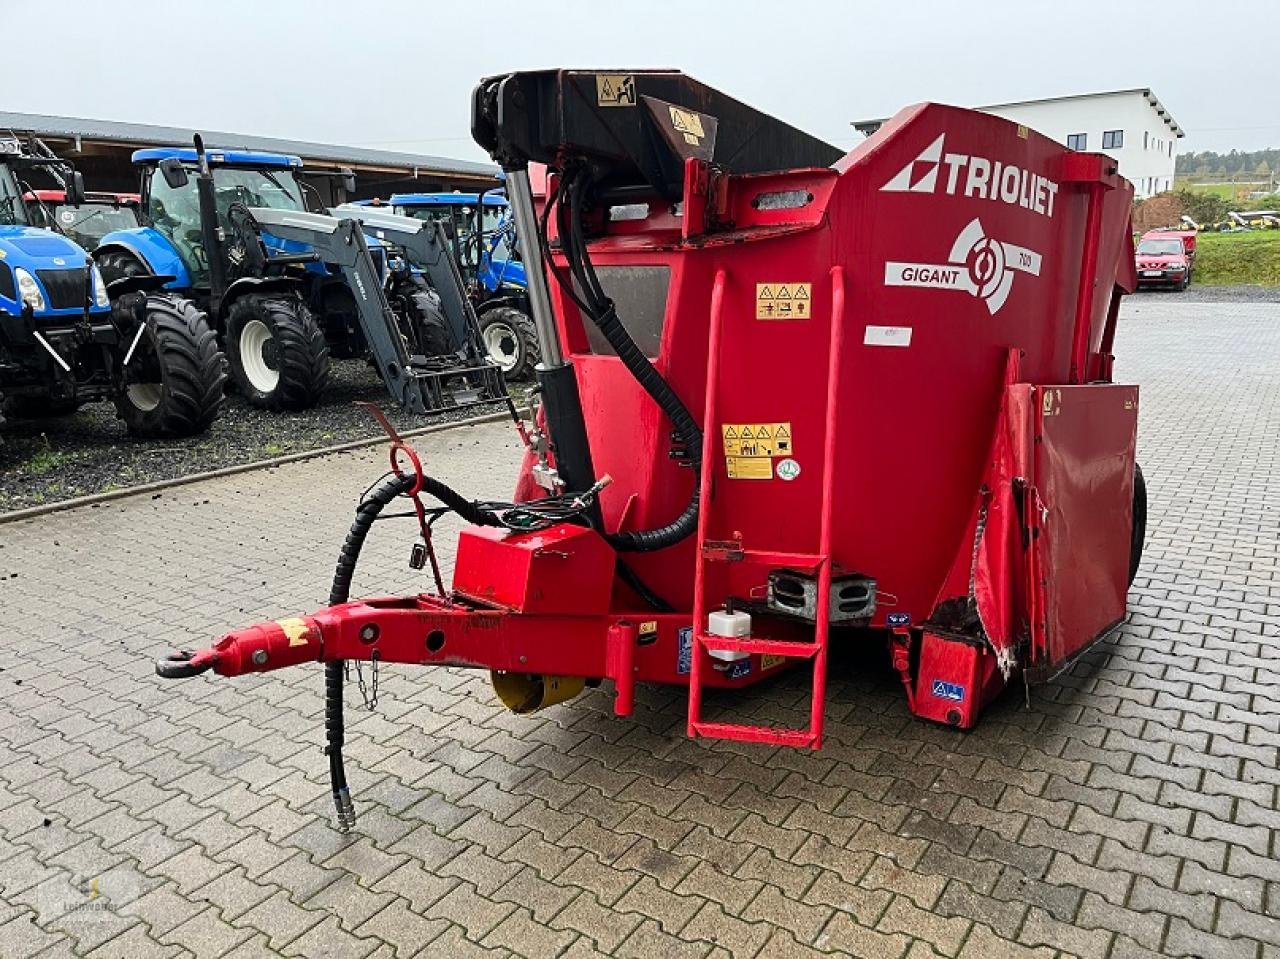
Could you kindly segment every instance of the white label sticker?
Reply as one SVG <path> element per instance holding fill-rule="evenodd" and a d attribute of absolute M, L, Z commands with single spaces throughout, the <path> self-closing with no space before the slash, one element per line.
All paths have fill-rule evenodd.
<path fill-rule="evenodd" d="M 800 465 L 795 459 L 787 458 L 779 461 L 776 466 L 776 474 L 779 479 L 786 481 L 790 481 L 795 479 L 800 475 L 801 469 Z"/>
<path fill-rule="evenodd" d="M 865 330 L 864 345 L 899 347 L 909 347 L 912 335 L 912 327 L 868 325 Z"/>

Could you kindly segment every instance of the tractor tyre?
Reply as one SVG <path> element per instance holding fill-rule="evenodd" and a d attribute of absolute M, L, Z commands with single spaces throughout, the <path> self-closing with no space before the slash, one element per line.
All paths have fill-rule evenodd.
<path fill-rule="evenodd" d="M 117 280 L 131 277 L 145 275 L 149 272 L 145 265 L 130 253 L 117 250 L 113 250 L 103 254 L 96 262 L 105 284 L 109 284 Z"/>
<path fill-rule="evenodd" d="M 329 351 L 324 334 L 306 305 L 298 297 L 278 294 L 247 294 L 231 305 L 227 321 L 226 345 L 233 380 L 237 388 L 253 406 L 279 411 L 298 411 L 315 405 L 327 382 L 330 371 Z"/>
<path fill-rule="evenodd" d="M 394 293 L 399 308 L 397 312 L 403 323 L 402 333 L 407 339 L 411 351 L 429 358 L 443 356 L 452 352 L 448 323 L 442 309 L 439 297 L 426 282 L 416 276 L 409 280 L 395 284 Z"/>
<path fill-rule="evenodd" d="M 507 381 L 529 379 L 540 360 L 540 347 L 535 326 L 532 319 L 522 311 L 513 307 L 502 306 L 492 308 L 482 313 L 478 320 L 484 352 L 490 360 L 500 367 Z"/>
<path fill-rule="evenodd" d="M 1133 511 L 1128 580 L 1128 585 L 1132 586 L 1138 570 L 1144 546 L 1147 517 L 1147 491 L 1144 477 L 1140 466 L 1135 463 L 1134 476 Z"/>
<path fill-rule="evenodd" d="M 216 418 L 224 400 L 225 360 L 206 314 L 187 299 L 170 294 L 156 293 L 145 295 L 141 328 L 134 326 L 117 348 L 122 369 L 123 388 L 114 399 L 116 410 L 132 436 L 154 438 L 186 437 L 203 433 Z"/>

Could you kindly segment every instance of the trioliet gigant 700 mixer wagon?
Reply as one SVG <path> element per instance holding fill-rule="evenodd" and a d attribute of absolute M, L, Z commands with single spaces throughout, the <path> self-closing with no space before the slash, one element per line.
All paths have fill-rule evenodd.
<path fill-rule="evenodd" d="M 261 672 L 319 660 L 327 663 L 330 760 L 342 822 L 352 820 L 341 764 L 343 661 L 484 667 L 505 704 L 522 713 L 570 698 L 590 682 L 612 680 L 617 714 L 629 714 L 637 681 L 689 685 L 689 735 L 819 747 L 830 644 L 887 641 L 914 714 L 965 729 L 1015 675 L 1045 680 L 1121 622 L 1143 538 L 1145 491 L 1134 461 L 1138 389 L 1110 382 L 1119 298 L 1135 286 L 1129 218 L 1132 190 L 1108 156 L 1070 151 L 1031 130 L 985 114 L 930 103 L 905 109 L 849 155 L 674 71 L 530 71 L 484 80 L 474 93 L 473 135 L 505 169 L 545 359 L 538 371 L 541 405 L 513 503 L 473 502 L 426 473 L 408 447 L 393 443 L 393 473 L 365 497 L 341 554 L 328 609 L 233 631 L 201 653 L 178 653 L 156 666 L 163 676 Z M 459 537 L 452 588 L 415 596 L 347 602 L 351 573 L 372 520 L 397 496 L 413 497 L 423 527 L 414 565 L 431 558 L 429 519 L 449 509 L 471 524 Z M 807 730 L 704 721 L 703 689 L 747 687 L 789 665 L 812 670 L 812 713 Z"/>

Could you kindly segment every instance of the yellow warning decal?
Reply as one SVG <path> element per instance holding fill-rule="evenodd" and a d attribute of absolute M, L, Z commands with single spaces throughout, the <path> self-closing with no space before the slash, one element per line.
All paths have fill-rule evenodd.
<path fill-rule="evenodd" d="M 600 107 L 628 107 L 635 106 L 637 101 L 634 76 L 630 74 L 596 74 L 596 80 L 597 100 Z"/>
<path fill-rule="evenodd" d="M 807 319 L 811 317 L 811 283 L 794 282 L 796 283 L 756 283 L 755 315 L 757 320 L 784 320 Z"/>
<path fill-rule="evenodd" d="M 290 647 L 306 646 L 310 638 L 310 628 L 304 619 L 295 617 L 277 621 L 277 624 L 288 638 Z"/>
<path fill-rule="evenodd" d="M 706 137 L 700 115 L 695 112 L 683 110 L 673 105 L 669 105 L 669 112 L 674 130 L 682 135 L 686 142 L 693 146 L 700 146 L 702 138 Z"/>
<path fill-rule="evenodd" d="M 780 423 L 746 424 L 726 424 L 721 428 L 726 457 L 758 457 L 791 456 L 794 452 L 790 422 Z"/>
<path fill-rule="evenodd" d="M 746 457 L 728 455 L 726 459 L 727 476 L 731 479 L 755 479 L 768 480 L 773 478 L 773 462 L 770 458 L 752 456 Z"/>
<path fill-rule="evenodd" d="M 786 662 L 786 657 L 778 655 L 763 654 L 760 660 L 760 669 L 763 671 L 774 668 L 781 665 Z"/>

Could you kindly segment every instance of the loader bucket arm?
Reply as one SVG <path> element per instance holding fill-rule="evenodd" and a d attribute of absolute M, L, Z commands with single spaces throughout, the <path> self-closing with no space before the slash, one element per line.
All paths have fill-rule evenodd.
<path fill-rule="evenodd" d="M 480 356 L 476 338 L 478 334 L 478 322 L 456 263 L 451 255 L 440 224 L 377 210 L 336 209 L 330 214 L 335 218 L 360 222 L 363 231 L 404 250 L 416 266 L 420 267 L 441 299 L 441 304 L 449 324 L 453 342 L 465 348 L 469 356 Z"/>
<path fill-rule="evenodd" d="M 509 171 L 535 162 L 554 167 L 566 152 L 590 158 L 600 171 L 602 189 L 634 186 L 639 180 L 672 202 L 682 199 L 684 159 L 693 158 L 742 174 L 833 165 L 844 151 L 675 70 L 619 70 L 615 71 L 547 70 L 516 73 L 483 79 L 472 95 L 472 137 Z"/>
<path fill-rule="evenodd" d="M 495 377 L 481 364 L 467 366 L 432 358 L 410 357 L 395 314 L 384 293 L 382 282 L 369 251 L 359 220 L 298 211 L 251 207 L 249 211 L 260 230 L 283 239 L 293 240 L 311 246 L 322 261 L 337 267 L 342 271 L 356 303 L 363 332 L 380 375 L 389 392 L 403 408 L 412 413 L 427 413 L 448 405 L 465 405 L 459 402 L 445 403 L 445 377 L 467 376 L 485 380 L 485 387 L 479 391 L 479 399 L 465 402 L 482 401 L 501 395 L 494 387 Z"/>

